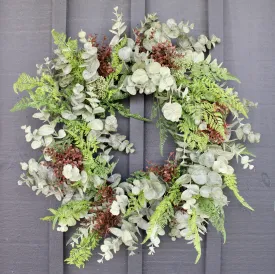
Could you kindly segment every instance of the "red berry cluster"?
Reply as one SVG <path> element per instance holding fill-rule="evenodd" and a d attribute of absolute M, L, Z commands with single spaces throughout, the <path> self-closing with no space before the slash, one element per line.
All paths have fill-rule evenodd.
<path fill-rule="evenodd" d="M 164 165 L 155 165 L 150 162 L 149 161 L 150 166 L 146 168 L 149 172 L 153 172 L 155 174 L 159 176 L 167 183 L 168 183 L 172 182 L 173 178 L 176 178 L 178 171 L 178 165 L 175 159 L 174 154 L 175 153 L 170 153 L 170 155 L 168 159 Z"/>
<path fill-rule="evenodd" d="M 121 218 L 118 214 L 118 216 L 113 215 L 110 211 L 112 203 L 115 199 L 115 194 L 113 189 L 109 186 L 103 186 L 97 193 L 96 195 L 98 200 L 92 203 L 92 208 L 90 209 L 90 213 L 94 213 L 94 216 L 92 220 L 94 224 L 94 229 L 92 229 L 99 233 L 98 234 L 102 236 L 106 236 L 109 232 L 109 228 L 117 226 L 120 222 Z M 103 204 L 107 207 L 103 209 L 102 210 L 102 205 Z"/>
<path fill-rule="evenodd" d="M 56 177 L 60 183 L 66 182 L 66 178 L 65 178 L 62 173 L 63 171 L 63 167 L 68 164 L 72 164 L 70 165 L 77 167 L 81 172 L 83 169 L 83 156 L 80 150 L 74 146 L 70 145 L 65 150 L 60 152 L 55 150 L 54 148 L 46 148 L 44 152 L 45 155 L 47 155 L 51 157 L 51 161 L 45 161 L 44 164 L 45 165 L 52 168 Z"/>
<path fill-rule="evenodd" d="M 177 53 L 175 45 L 174 47 L 171 42 L 167 41 L 166 42 L 160 43 L 159 43 L 155 46 L 152 47 L 152 49 L 151 58 L 155 61 L 161 64 L 161 66 L 169 67 L 169 68 L 173 69 L 177 69 L 177 67 L 175 63 L 175 59 L 178 58 L 183 57 L 183 55 L 178 53 Z"/>
<path fill-rule="evenodd" d="M 111 64 L 111 58 L 112 50 L 110 46 L 106 43 L 107 38 L 105 35 L 100 45 L 97 41 L 97 35 L 92 35 L 94 36 L 89 36 L 89 40 L 92 44 L 93 46 L 98 48 L 97 57 L 99 61 L 100 65 L 98 71 L 99 75 L 105 78 L 114 71 L 114 69 Z"/>

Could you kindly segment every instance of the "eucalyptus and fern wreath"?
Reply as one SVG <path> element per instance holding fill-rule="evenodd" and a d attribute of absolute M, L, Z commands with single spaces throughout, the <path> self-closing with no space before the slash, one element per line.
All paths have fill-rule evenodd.
<path fill-rule="evenodd" d="M 258 143 L 261 135 L 252 131 L 250 124 L 243 121 L 248 115 L 248 109 L 257 105 L 247 100 L 240 100 L 237 93 L 225 83 L 229 80 L 240 82 L 207 53 L 220 39 L 213 35 L 211 39 L 202 34 L 196 39 L 189 34 L 195 25 L 182 21 L 178 23 L 172 18 L 161 24 L 156 14 L 149 14 L 138 28 L 134 29 L 135 41 L 124 34 L 126 27 L 116 6 L 114 10 L 115 19 L 111 31 L 114 35 L 109 44 L 104 38 L 99 44 L 96 36 L 87 37 L 84 31 L 79 31 L 79 41 L 67 39 L 65 34 L 51 31 L 56 47 L 54 59 L 45 58 L 45 64 L 37 65 L 37 78 L 23 73 L 14 85 L 14 92 L 28 91 L 28 96 L 24 97 L 13 107 L 12 112 L 32 108 L 37 110 L 32 117 L 42 121 L 43 125 L 36 130 L 24 124 L 25 137 L 33 149 L 43 151 L 38 161 L 32 158 L 26 163 L 20 163 L 23 170 L 18 185 L 25 184 L 38 194 L 53 195 L 62 203 L 58 209 L 49 209 L 52 215 L 41 220 L 51 221 L 56 231 L 66 232 L 69 227 L 78 225 L 68 244 L 72 246 L 67 263 L 82 267 L 88 261 L 96 247 L 100 246 L 100 263 L 113 257 L 123 243 L 132 255 L 138 247 L 139 235 L 146 235 L 142 243 L 147 243 L 150 255 L 155 253 L 155 247 L 159 247 L 162 235 L 168 232 L 172 240 L 183 238 L 193 244 L 198 254 L 196 263 L 201 255 L 201 235 L 206 233 L 208 221 L 225 237 L 224 220 L 224 206 L 229 204 L 223 190 L 229 188 L 242 205 L 252 210 L 239 193 L 236 176 L 230 162 L 234 158 L 246 169 L 253 170 L 252 155 L 242 142 Z M 117 114 L 146 121 L 155 120 L 160 132 L 160 150 L 162 155 L 163 146 L 168 135 L 172 136 L 177 147 L 162 166 L 152 164 L 144 171 L 137 171 L 124 181 L 119 174 L 113 172 L 117 162 L 113 160 L 113 150 L 134 154 L 134 145 L 118 132 Z M 152 116 L 149 120 L 131 112 L 123 105 L 123 99 L 138 94 L 153 95 Z"/>

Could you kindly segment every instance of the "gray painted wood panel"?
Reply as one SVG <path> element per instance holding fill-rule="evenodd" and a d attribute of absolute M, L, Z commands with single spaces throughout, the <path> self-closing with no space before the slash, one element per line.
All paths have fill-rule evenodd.
<path fill-rule="evenodd" d="M 13 94 L 12 86 L 21 72 L 25 71 L 33 75 L 36 71 L 35 64 L 43 62 L 44 57 L 49 56 L 51 47 L 51 38 L 50 31 L 52 27 L 51 17 L 52 13 L 51 1 L 39 0 L 20 0 L 8 1 L 0 0 L 0 7 L 0 118 L 0 172 L 1 176 L 0 191 L 0 222 L 1 226 L 0 241 L 0 272 L 4 274 L 14 273 L 19 274 L 45 274 L 49 273 L 48 255 L 49 241 L 48 224 L 41 222 L 39 218 L 46 215 L 49 204 L 49 200 L 34 195 L 32 191 L 26 187 L 16 186 L 21 171 L 18 161 L 24 161 L 35 155 L 29 145 L 24 142 L 24 132 L 20 129 L 21 125 L 33 123 L 31 118 L 32 112 L 28 111 L 20 114 L 16 113 L 10 113 L 9 110 L 20 97 Z"/>
<path fill-rule="evenodd" d="M 275 192 L 274 145 L 272 141 L 274 131 L 275 103 L 274 88 L 275 82 L 274 47 L 275 37 L 274 20 L 275 4 L 274 0 L 207 0 L 174 0 L 168 1 L 144 0 L 21 0 L 0 0 L 0 153 L 0 222 L 1 226 L 0 243 L 0 257 L 1 273 L 30 274 L 57 274 L 92 273 L 124 273 L 219 274 L 246 274 L 275 273 L 275 219 L 274 208 Z M 163 236 L 163 241 L 155 256 L 148 256 L 146 246 L 141 249 L 139 255 L 129 259 L 126 249 L 122 249 L 113 260 L 102 265 L 96 263 L 97 255 L 89 262 L 84 270 L 62 264 L 63 260 L 68 254 L 69 248 L 62 247 L 63 235 L 50 230 L 49 226 L 38 219 L 47 214 L 47 207 L 56 205 L 55 201 L 40 196 L 36 196 L 27 187 L 18 187 L 16 183 L 21 171 L 18 163 L 36 155 L 23 141 L 25 133 L 19 128 L 23 124 L 34 124 L 30 111 L 20 114 L 11 114 L 9 110 L 19 97 L 13 94 L 12 85 L 21 71 L 35 74 L 35 65 L 51 54 L 52 43 L 50 31 L 53 27 L 75 38 L 82 27 L 87 33 L 107 34 L 111 24 L 112 8 L 117 5 L 122 8 L 127 24 L 134 28 L 144 13 L 157 12 L 162 20 L 172 17 L 178 20 L 185 18 L 195 23 L 195 35 L 202 33 L 216 34 L 223 38 L 223 45 L 216 48 L 214 55 L 228 67 L 230 71 L 240 77 L 242 84 L 235 86 L 242 96 L 259 102 L 259 107 L 251 112 L 252 121 L 256 131 L 263 132 L 262 141 L 256 148 L 251 146 L 251 150 L 257 155 L 255 172 L 251 174 L 236 167 L 241 192 L 256 211 L 252 213 L 242 208 L 232 195 L 228 193 L 231 202 L 226 211 L 226 226 L 228 237 L 226 245 L 221 245 L 219 236 L 211 229 L 203 244 L 203 252 L 201 260 L 197 265 L 193 264 L 196 254 L 192 247 L 183 241 L 172 242 L 169 238 Z M 117 154 L 120 160 L 116 169 L 125 177 L 134 170 L 144 168 L 150 160 L 161 164 L 165 158 L 160 157 L 158 132 L 154 124 L 132 121 L 119 117 L 120 130 L 136 144 L 137 153 L 131 156 Z M 151 98 L 141 96 L 125 103 L 134 111 L 149 117 L 152 103 Z M 170 139 L 164 148 L 164 157 L 175 148 Z M 66 232 L 64 245 L 71 234 Z"/>

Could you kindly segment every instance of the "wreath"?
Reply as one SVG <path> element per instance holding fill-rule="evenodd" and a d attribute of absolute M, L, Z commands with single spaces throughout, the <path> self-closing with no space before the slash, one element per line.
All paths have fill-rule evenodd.
<path fill-rule="evenodd" d="M 22 98 L 11 110 L 16 111 L 32 108 L 38 110 L 32 117 L 42 121 L 43 125 L 36 130 L 24 124 L 25 137 L 33 149 L 43 151 L 38 161 L 32 158 L 26 163 L 20 163 L 24 173 L 20 176 L 19 185 L 25 184 L 38 194 L 42 193 L 47 197 L 53 195 L 62 205 L 56 209 L 49 209 L 52 215 L 41 219 L 52 222 L 57 231 L 65 232 L 72 226 L 78 225 L 68 244 L 72 246 L 67 263 L 82 268 L 96 247 L 100 246 L 100 263 L 113 257 L 123 243 L 132 255 L 138 247 L 140 235 L 145 236 L 142 243 L 148 243 L 149 254 L 154 254 L 161 241 L 161 236 L 168 232 L 172 240 L 183 238 L 194 245 L 197 252 L 196 263 L 201 255 L 201 234 L 206 234 L 209 221 L 226 239 L 224 224 L 224 206 L 229 205 L 223 189 L 229 188 L 244 207 L 252 209 L 238 192 L 236 176 L 230 162 L 234 158 L 246 169 L 253 169 L 253 155 L 242 142 L 258 143 L 261 135 L 253 132 L 250 124 L 243 121 L 248 115 L 248 108 L 257 106 L 252 102 L 239 99 L 238 93 L 225 84 L 229 80 L 240 82 L 207 53 L 221 40 L 214 35 L 210 40 L 204 34 L 195 39 L 189 34 L 195 25 L 182 21 L 178 23 L 172 18 L 161 24 L 156 14 L 149 14 L 138 28 L 134 29 L 135 41 L 125 35 L 126 26 L 116 6 L 114 10 L 115 19 L 111 31 L 114 35 L 108 45 L 106 37 L 99 44 L 97 36 L 88 36 L 81 30 L 78 35 L 81 48 L 76 40 L 67 39 L 65 34 L 51 31 L 56 47 L 54 59 L 45 58 L 45 63 L 37 66 L 37 78 L 22 73 L 14 85 L 14 92 L 28 91 L 28 96 Z M 160 134 L 160 154 L 168 135 L 172 136 L 177 148 L 163 165 L 150 164 L 145 171 L 136 171 L 126 180 L 121 180 L 121 175 L 114 172 L 117 161 L 113 160 L 112 152 L 116 150 L 127 153 L 134 153 L 133 144 L 117 131 L 118 127 L 117 114 L 146 121 L 155 120 Z M 123 99 L 138 94 L 152 95 L 154 100 L 150 120 L 133 113 L 123 105 Z"/>

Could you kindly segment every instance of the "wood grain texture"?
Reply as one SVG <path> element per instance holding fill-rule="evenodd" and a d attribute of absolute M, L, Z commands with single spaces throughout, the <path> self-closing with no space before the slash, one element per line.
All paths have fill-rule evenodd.
<path fill-rule="evenodd" d="M 49 202 L 45 197 L 37 196 L 26 186 L 18 187 L 17 182 L 22 171 L 18 162 L 28 161 L 28 159 L 40 155 L 30 148 L 30 144 L 25 142 L 24 132 L 19 128 L 25 124 L 35 127 L 41 123 L 33 121 L 32 117 L 33 110 L 20 113 L 10 113 L 10 109 L 22 95 L 15 95 L 12 86 L 21 72 L 25 72 L 35 76 L 36 70 L 35 64 L 43 62 L 43 57 L 49 56 L 50 52 L 51 8 L 51 1 L 43 0 L 16 0 L 12 1 L 0 0 L 0 126 L 0 227 L 0 274 L 49 274 L 48 255 L 48 247 L 49 237 L 47 224 L 38 219 L 46 215 Z"/>
<path fill-rule="evenodd" d="M 212 58 L 217 58 L 219 63 L 223 62 L 223 43 L 224 21 L 224 8 L 223 4 L 224 0 L 208 0 L 208 34 L 210 38 L 213 35 L 215 35 L 221 39 L 222 43 L 216 46 L 211 52 Z M 210 223 L 208 226 L 206 237 L 206 247 L 205 270 L 205 274 L 220 274 L 221 272 L 222 241 L 222 237 Z"/>
<path fill-rule="evenodd" d="M 275 83 L 275 57 L 274 53 L 275 35 L 274 24 L 275 2 L 271 0 L 257 1 L 250 1 L 224 0 L 224 64 L 232 74 L 238 75 L 242 84 L 233 84 L 241 96 L 260 103 L 257 109 L 252 109 L 250 113 L 251 121 L 254 130 L 262 133 L 261 143 L 256 146 L 249 144 L 249 150 L 258 156 L 255 160 L 255 171 L 251 172 L 236 168 L 240 191 L 255 210 L 251 212 L 240 207 L 238 201 L 230 194 L 230 205 L 226 210 L 226 226 L 228 238 L 227 243 L 222 246 L 222 274 L 240 273 L 245 274 L 251 273 L 256 274 L 264 273 L 271 274 L 275 273 L 275 214 L 274 210 L 275 192 L 275 171 L 274 167 L 275 151 L 274 141 L 275 123 L 275 93 L 274 89 Z"/>

